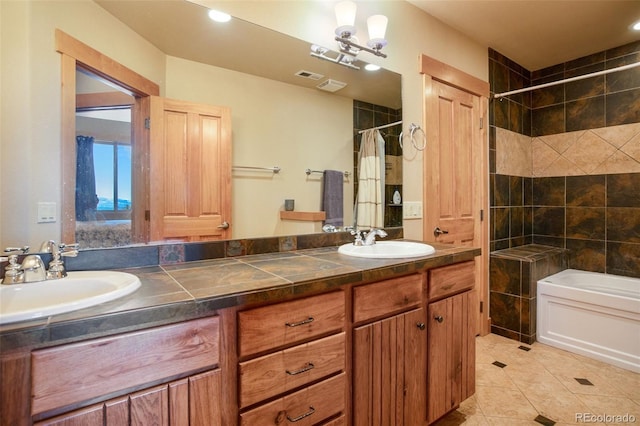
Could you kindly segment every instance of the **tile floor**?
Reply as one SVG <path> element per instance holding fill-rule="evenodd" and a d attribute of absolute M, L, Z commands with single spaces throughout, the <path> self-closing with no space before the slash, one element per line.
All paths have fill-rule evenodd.
<path fill-rule="evenodd" d="M 567 425 L 584 424 L 595 425 L 640 424 L 640 374 L 619 368 L 588 358 L 538 343 L 527 345 L 493 334 L 477 338 L 477 357 L 476 394 L 461 404 L 460 408 L 437 422 L 435 426 L 466 425 L 495 425 L 504 426 L 531 425 Z M 612 418 L 625 415 L 629 417 Z"/>

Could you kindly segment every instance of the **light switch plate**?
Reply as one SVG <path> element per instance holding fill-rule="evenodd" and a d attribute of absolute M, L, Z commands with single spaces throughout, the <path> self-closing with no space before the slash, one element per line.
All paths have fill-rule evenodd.
<path fill-rule="evenodd" d="M 38 223 L 47 223 L 56 222 L 57 218 L 56 217 L 56 202 L 38 202 Z"/>
<path fill-rule="evenodd" d="M 422 202 L 418 201 L 403 201 L 403 219 L 418 219 L 422 218 Z"/>

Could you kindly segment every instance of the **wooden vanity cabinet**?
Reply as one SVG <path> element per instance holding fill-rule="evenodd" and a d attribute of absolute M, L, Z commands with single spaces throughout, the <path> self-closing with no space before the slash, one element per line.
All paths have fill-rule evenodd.
<path fill-rule="evenodd" d="M 219 340 L 219 322 L 217 316 L 129 333 L 33 351 L 31 355 L 31 416 L 40 420 L 36 425 L 150 425 L 212 425 L 221 424 L 218 404 L 220 399 Z M 180 379 L 174 379 L 198 371 L 205 371 Z M 84 405 L 102 399 L 107 401 Z M 121 394 L 113 398 L 108 396 Z"/>
<path fill-rule="evenodd" d="M 239 424 L 249 426 L 294 424 L 299 425 L 340 424 L 345 415 L 347 384 L 345 369 L 346 355 L 345 308 L 345 296 L 343 291 L 336 291 L 315 296 L 267 305 L 238 312 L 238 386 Z"/>
<path fill-rule="evenodd" d="M 158 425 L 185 426 L 190 425 L 213 426 L 222 424 L 220 417 L 220 409 L 217 405 L 220 399 L 220 370 L 216 369 L 176 381 L 146 389 L 96 404 L 35 423 L 35 426 L 89 426 Z"/>
<path fill-rule="evenodd" d="M 474 293 L 475 273 L 474 261 L 470 261 L 429 270 L 429 297 L 427 327 L 428 333 L 428 424 L 432 423 L 444 415 L 458 407 L 462 401 L 473 395 L 475 391 L 475 343 L 476 331 L 475 316 L 476 298 Z"/>
<path fill-rule="evenodd" d="M 424 274 L 415 274 L 408 276 L 355 287 L 353 291 L 353 315 L 355 326 L 353 333 L 352 383 L 353 387 L 353 426 L 401 425 L 411 426 L 424 424 L 426 417 L 426 347 L 425 312 L 422 306 Z"/>

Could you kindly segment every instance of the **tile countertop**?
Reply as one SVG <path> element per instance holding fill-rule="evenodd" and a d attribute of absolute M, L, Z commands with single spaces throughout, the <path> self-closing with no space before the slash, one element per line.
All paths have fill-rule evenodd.
<path fill-rule="evenodd" d="M 337 247 L 330 247 L 191 262 L 181 264 L 125 269 L 140 278 L 142 285 L 136 292 L 122 298 L 89 308 L 44 318 L 0 326 L 0 352 L 27 350 L 78 341 L 178 322 L 210 315 L 223 308 L 266 302 L 276 302 L 299 296 L 337 289 L 344 285 L 377 281 L 450 264 L 470 260 L 481 253 L 479 248 L 460 247 L 432 244 L 437 249 L 434 254 L 422 257 L 394 259 L 368 259 L 351 257 L 337 253 Z"/>

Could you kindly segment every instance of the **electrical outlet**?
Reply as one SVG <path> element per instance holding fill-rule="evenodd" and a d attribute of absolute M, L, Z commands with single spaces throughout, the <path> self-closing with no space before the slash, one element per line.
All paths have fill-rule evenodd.
<path fill-rule="evenodd" d="M 49 223 L 56 222 L 57 218 L 56 217 L 56 202 L 38 202 L 37 209 L 38 207 L 38 223 Z"/>
<path fill-rule="evenodd" d="M 418 219 L 422 218 L 422 202 L 418 201 L 403 201 L 403 219 Z"/>

